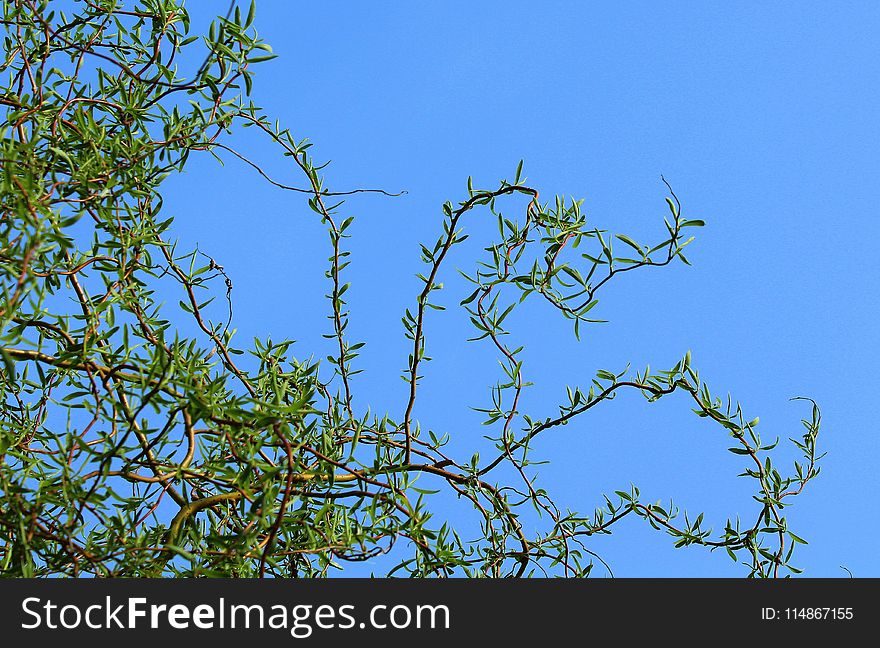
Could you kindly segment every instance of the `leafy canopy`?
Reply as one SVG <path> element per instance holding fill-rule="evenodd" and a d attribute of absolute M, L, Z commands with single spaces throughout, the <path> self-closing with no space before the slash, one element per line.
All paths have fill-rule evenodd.
<path fill-rule="evenodd" d="M 667 371 L 600 371 L 582 387 L 572 387 L 556 410 L 522 412 L 520 395 L 528 388 L 520 347 L 504 327 L 507 317 L 524 299 L 540 300 L 551 313 L 570 319 L 577 336 L 595 320 L 599 295 L 626 273 L 687 261 L 684 251 L 703 221 L 686 219 L 671 187 L 663 235 L 647 245 L 589 224 L 579 201 L 558 197 L 546 203 L 523 179 L 521 163 L 512 178 L 485 190 L 469 182 L 460 201 L 443 204 L 438 238 L 421 246 L 423 288 L 401 318 L 410 351 L 404 372 L 406 410 L 380 415 L 354 407 L 359 348 L 347 335 L 346 240 L 353 217 L 346 215 L 345 193 L 329 191 L 308 143 L 266 116 L 250 99 L 255 65 L 273 57 L 254 29 L 254 9 L 233 8 L 203 35 L 193 34 L 181 0 L 85 1 L 9 0 L 4 3 L 0 143 L 0 334 L 3 398 L 0 408 L 0 565 L 11 576 L 320 576 L 381 554 L 388 574 L 497 576 L 588 575 L 597 559 L 588 542 L 626 517 L 637 517 L 672 536 L 676 545 L 723 549 L 753 576 L 775 576 L 797 571 L 789 561 L 800 538 L 787 527 L 785 507 L 819 471 L 815 444 L 821 418 L 815 405 L 795 446 L 802 455 L 791 474 L 780 473 L 771 461 L 775 443 L 765 444 L 738 404 L 716 397 L 692 365 L 689 353 Z M 264 171 L 227 144 L 227 134 L 250 127 L 274 143 L 302 177 L 302 187 L 276 186 L 300 194 L 328 230 L 328 333 L 336 352 L 321 362 L 294 357 L 290 341 L 256 340 L 249 346 L 236 342 L 231 324 L 232 284 L 219 262 L 199 250 L 180 250 L 173 237 L 173 219 L 162 211 L 162 180 L 184 168 L 191 153 L 231 154 Z M 623 391 L 636 391 L 652 402 L 675 394 L 729 437 L 755 487 L 754 518 L 726 520 L 716 532 L 672 505 L 644 502 L 636 486 L 615 492 L 590 516 L 563 509 L 536 482 L 530 445 L 537 436 L 573 421 Z M 453 249 L 464 241 L 468 218 L 495 217 L 499 232 L 467 277 L 473 290 L 461 303 L 475 330 L 473 342 L 495 349 L 503 372 L 482 412 L 495 448 L 490 456 L 463 457 L 449 448 L 450 436 L 427 431 L 415 417 L 419 383 L 428 362 L 425 322 L 442 316 L 441 281 Z M 437 502 L 453 502 L 480 533 L 466 535 L 432 517 Z M 519 200 L 518 216 L 503 216 L 497 202 Z M 203 53 L 201 66 L 177 65 L 191 51 Z"/>

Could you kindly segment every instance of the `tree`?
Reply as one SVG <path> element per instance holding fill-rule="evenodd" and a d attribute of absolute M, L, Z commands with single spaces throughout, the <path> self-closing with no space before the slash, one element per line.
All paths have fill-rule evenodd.
<path fill-rule="evenodd" d="M 775 443 L 765 443 L 738 404 L 715 396 L 691 363 L 690 352 L 668 371 L 599 371 L 586 388 L 572 388 L 554 414 L 520 412 L 520 396 L 527 385 L 517 342 L 509 342 L 504 319 L 525 299 L 542 300 L 551 311 L 571 320 L 576 337 L 594 320 L 598 297 L 624 273 L 688 261 L 683 252 L 702 221 L 684 218 L 680 201 L 669 186 L 665 236 L 647 245 L 588 224 L 580 202 L 561 198 L 542 203 L 537 190 L 523 182 L 521 162 L 512 178 L 485 190 L 468 182 L 462 201 L 444 203 L 439 237 L 422 247 L 423 288 L 402 319 L 411 352 L 405 374 L 408 407 L 398 415 L 359 411 L 353 403 L 359 347 L 347 336 L 346 240 L 352 220 L 345 212 L 345 196 L 370 189 L 330 192 L 306 142 L 275 123 L 250 99 L 255 65 L 274 56 L 253 30 L 254 10 L 234 6 L 201 39 L 208 53 L 199 69 L 186 75 L 175 66 L 182 51 L 199 46 L 181 0 L 84 0 L 68 15 L 47 0 L 7 0 L 3 7 L 4 45 L 0 251 L 3 391 L 0 443 L 0 561 L 4 575 L 191 576 L 324 576 L 341 566 L 387 553 L 388 575 L 587 576 L 598 558 L 588 547 L 589 536 L 610 533 L 617 521 L 633 516 L 672 536 L 676 545 L 723 549 L 754 577 L 796 573 L 791 552 L 802 540 L 788 528 L 784 509 L 819 472 L 816 442 L 821 417 L 815 402 L 796 446 L 802 457 L 787 477 L 772 462 Z M 328 298 L 334 355 L 321 362 L 298 360 L 289 341 L 257 340 L 250 349 L 236 343 L 231 325 L 231 283 L 221 264 L 201 251 L 181 251 L 173 239 L 173 220 L 162 215 L 162 181 L 183 168 L 192 152 L 236 155 L 280 188 L 301 194 L 329 232 Z M 650 402 L 676 394 L 733 440 L 730 451 L 743 457 L 743 477 L 755 481 L 755 520 L 728 520 L 717 533 L 671 506 L 643 502 L 637 487 L 617 492 L 589 517 L 563 509 L 535 482 L 530 444 L 539 434 L 578 419 L 624 390 L 639 392 Z M 474 289 L 462 302 L 476 331 L 474 342 L 495 348 L 504 373 L 483 413 L 496 445 L 493 456 L 463 459 L 446 450 L 449 438 L 426 430 L 414 416 L 419 382 L 427 362 L 425 322 L 443 307 L 438 295 L 450 251 L 466 239 L 466 221 L 480 210 L 497 218 L 499 234 L 468 278 Z M 270 139 L 303 177 L 303 187 L 283 186 L 223 141 L 233 129 L 248 127 Z M 480 521 L 478 538 L 464 537 L 448 525 L 432 524 L 432 506 L 443 497 Z M 518 218 L 502 217 L 496 202 L 504 196 L 521 201 Z M 163 307 L 157 294 L 170 286 L 179 294 L 179 307 Z M 197 335 L 185 336 L 184 317 L 196 325 Z M 216 298 L 229 317 L 213 316 Z"/>

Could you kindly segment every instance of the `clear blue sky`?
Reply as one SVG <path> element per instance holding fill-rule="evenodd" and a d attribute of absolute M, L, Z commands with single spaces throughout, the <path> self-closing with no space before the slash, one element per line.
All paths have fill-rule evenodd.
<path fill-rule="evenodd" d="M 352 339 L 364 341 L 357 405 L 401 416 L 407 387 L 399 378 L 407 353 L 400 317 L 420 289 L 418 241 L 433 241 L 440 231 L 442 202 L 464 200 L 468 174 L 482 187 L 511 176 L 521 157 L 528 180 L 546 197 L 559 193 L 582 198 L 592 224 L 645 240 L 662 236 L 665 208 L 661 172 L 671 181 L 689 217 L 707 220 L 684 265 L 630 274 L 611 287 L 592 314 L 611 321 L 587 329 L 576 344 L 568 323 L 543 308 L 526 308 L 510 325 L 526 348 L 525 374 L 533 382 L 524 407 L 537 415 L 552 414 L 567 385 L 587 384 L 597 368 L 670 367 L 690 348 L 695 364 L 715 391 L 741 401 L 749 417 L 760 416 L 764 438 L 799 436 L 806 407 L 789 398 L 810 395 L 822 405 L 824 469 L 788 514 L 794 531 L 809 541 L 794 562 L 813 576 L 844 576 L 843 564 L 858 576 L 880 576 L 875 534 L 880 531 L 877 466 L 880 447 L 875 412 L 880 385 L 877 248 L 880 163 L 878 156 L 880 4 L 872 2 L 525 3 L 521 2 L 371 3 L 259 2 L 256 26 L 280 57 L 257 68 L 254 99 L 301 137 L 311 138 L 317 161 L 333 160 L 326 172 L 328 188 L 378 187 L 409 192 L 401 198 L 363 196 L 347 201 L 347 213 L 356 216 L 349 279 Z M 273 188 L 232 157 L 223 168 L 206 155 L 165 184 L 166 207 L 184 247 L 197 244 L 223 264 L 234 282 L 235 320 L 241 339 L 294 337 L 298 356 L 324 355 L 328 325 L 323 275 L 329 250 L 325 233 L 301 197 Z M 683 397 L 650 405 L 635 395 L 620 398 L 543 437 L 535 452 L 552 463 L 541 468 L 541 481 L 560 504 L 590 514 L 604 493 L 636 483 L 649 501 L 671 497 L 719 529 L 727 515 L 754 516 L 750 481 L 735 476 L 744 467 L 720 429 L 693 415 Z M 468 293 L 453 268 L 470 271 L 493 230 L 487 214 L 476 212 L 464 223 L 473 241 L 450 259 L 443 298 L 451 311 L 433 314 L 427 328 L 430 362 L 416 413 L 423 426 L 455 434 L 462 444 L 480 446 L 480 416 L 468 408 L 485 405 L 499 369 L 487 347 L 466 343 L 467 319 L 454 305 Z M 741 575 L 729 558 L 697 548 L 673 551 L 670 539 L 633 519 L 592 545 L 621 576 Z M 301 184 L 302 178 L 267 144 L 247 131 L 228 141 L 284 183 Z M 227 3 L 190 3 L 195 25 L 206 25 L 211 4 L 220 13 Z"/>

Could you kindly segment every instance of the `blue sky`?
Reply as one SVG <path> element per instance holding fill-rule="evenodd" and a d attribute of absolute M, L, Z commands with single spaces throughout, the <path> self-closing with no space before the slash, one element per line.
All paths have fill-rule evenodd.
<path fill-rule="evenodd" d="M 878 576 L 878 430 L 872 410 L 880 390 L 876 242 L 880 236 L 878 136 L 880 69 L 876 53 L 880 8 L 876 3 L 579 3 L 435 2 L 431 3 L 259 2 L 256 27 L 280 57 L 258 67 L 253 98 L 299 137 L 310 137 L 317 161 L 333 160 L 324 175 L 331 190 L 373 187 L 409 192 L 398 198 L 359 196 L 346 202 L 346 215 L 354 215 L 350 298 L 352 339 L 365 341 L 356 392 L 359 407 L 402 414 L 406 386 L 399 378 L 408 354 L 400 318 L 419 290 L 419 242 L 433 241 L 440 231 L 442 202 L 466 199 L 466 178 L 488 187 L 512 176 L 520 158 L 529 182 L 547 199 L 558 193 L 581 198 L 592 224 L 644 240 L 661 239 L 666 208 L 661 173 L 673 184 L 688 216 L 708 222 L 689 249 L 692 264 L 632 273 L 610 287 L 592 314 L 611 322 L 586 328 L 577 344 L 569 323 L 537 305 L 518 311 L 510 330 L 526 346 L 527 412 L 552 414 L 569 385 L 587 385 L 597 368 L 670 367 L 688 350 L 711 388 L 741 401 L 749 418 L 760 415 L 764 438 L 801 436 L 800 419 L 809 411 L 790 397 L 810 395 L 822 406 L 824 470 L 789 512 L 792 529 L 810 542 L 793 561 L 811 576 L 843 576 L 842 564 L 858 576 Z M 197 244 L 223 264 L 234 282 L 235 320 L 241 339 L 293 337 L 298 356 L 323 355 L 328 324 L 323 275 L 329 250 L 325 233 L 301 197 L 273 188 L 232 157 L 222 166 L 205 156 L 192 158 L 186 172 L 165 182 L 164 194 L 183 248 Z M 689 511 L 702 511 L 715 529 L 736 513 L 752 519 L 751 487 L 720 429 L 693 415 L 683 397 L 650 405 L 635 396 L 621 398 L 542 438 L 535 452 L 552 463 L 540 468 L 541 482 L 561 505 L 590 514 L 604 493 L 636 483 L 647 500 L 672 498 Z M 480 416 L 468 408 L 485 406 L 499 370 L 488 348 L 468 342 L 467 317 L 454 305 L 469 292 L 453 270 L 471 271 L 494 226 L 487 213 L 474 212 L 464 226 L 473 239 L 450 259 L 442 301 L 451 309 L 428 320 L 429 364 L 415 415 L 425 427 L 454 434 L 462 447 L 481 445 Z M 593 545 L 619 576 L 742 575 L 728 557 L 694 548 L 673 551 L 669 538 L 631 519 Z M 227 140 L 282 182 L 302 184 L 288 161 L 248 131 Z M 190 3 L 195 26 L 208 24 L 208 3 Z"/>

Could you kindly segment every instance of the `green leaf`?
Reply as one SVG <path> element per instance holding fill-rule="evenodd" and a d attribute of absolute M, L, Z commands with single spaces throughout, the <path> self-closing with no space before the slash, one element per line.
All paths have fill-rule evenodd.
<path fill-rule="evenodd" d="M 635 250 L 641 253 L 642 249 L 637 243 L 627 236 L 622 234 L 617 234 L 616 237 L 617 238 Z"/>
<path fill-rule="evenodd" d="M 3 362 L 6 378 L 10 383 L 14 384 L 16 374 L 15 363 L 12 357 L 7 352 L 4 348 L 0 348 L 0 358 Z"/>
<path fill-rule="evenodd" d="M 476 297 L 479 293 L 481 289 L 479 288 L 472 292 L 469 296 L 462 300 L 461 299 L 460 305 L 464 306 L 472 302 Z"/>

